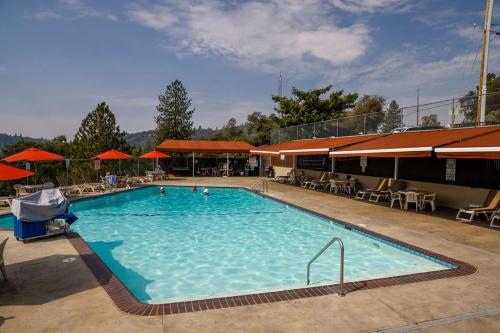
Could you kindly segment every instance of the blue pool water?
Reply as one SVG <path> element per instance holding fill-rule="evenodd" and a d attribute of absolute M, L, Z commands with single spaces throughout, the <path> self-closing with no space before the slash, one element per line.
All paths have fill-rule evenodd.
<path fill-rule="evenodd" d="M 352 281 L 446 269 L 454 266 L 449 264 L 400 247 L 359 231 L 349 230 L 342 225 L 242 189 L 232 188 L 210 188 L 210 197 L 203 196 L 201 190 L 193 193 L 189 187 L 168 187 L 166 194 L 160 196 L 158 186 L 145 188 L 73 203 L 71 210 L 80 218 L 73 227 L 108 266 L 141 302 L 156 303 L 304 287 L 306 283 L 306 264 L 334 236 L 341 237 L 345 245 L 345 281 Z M 311 272 L 312 285 L 338 283 L 339 267 L 339 251 L 336 245 L 331 248 L 312 265 Z M 11 219 L 0 216 L 0 226 Z"/>

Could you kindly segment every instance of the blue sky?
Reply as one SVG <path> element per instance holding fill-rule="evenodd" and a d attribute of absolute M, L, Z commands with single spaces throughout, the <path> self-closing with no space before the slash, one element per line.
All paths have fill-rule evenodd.
<path fill-rule="evenodd" d="M 485 1 L 452 0 L 298 0 L 238 1 L 176 0 L 127 2 L 123 1 L 58 0 L 52 1 L 0 1 L 0 132 L 47 137 L 64 134 L 72 138 L 84 116 L 102 101 L 108 102 L 122 129 L 130 132 L 153 129 L 157 97 L 171 80 L 180 79 L 186 86 L 196 108 L 194 119 L 196 126 L 222 126 L 231 116 L 243 121 L 253 111 L 272 112 L 271 95 L 277 93 L 279 71 L 284 73 L 284 91 L 287 95 L 293 86 L 308 89 L 331 83 L 334 87 L 366 94 L 380 94 L 389 99 L 397 99 L 400 105 L 414 105 L 416 87 L 421 89 L 421 99 L 425 102 L 461 95 L 477 84 L 479 69 L 479 52 Z M 490 72 L 500 73 L 500 37 L 493 37 L 490 55 Z M 500 23 L 500 9 L 498 3 L 494 9 L 493 22 Z"/>

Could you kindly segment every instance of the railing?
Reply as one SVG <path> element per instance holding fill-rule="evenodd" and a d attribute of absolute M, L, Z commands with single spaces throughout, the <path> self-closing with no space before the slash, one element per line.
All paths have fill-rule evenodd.
<path fill-rule="evenodd" d="M 340 288 L 339 295 L 344 296 L 343 290 L 344 278 L 344 245 L 342 240 L 338 237 L 335 237 L 327 243 L 309 262 L 307 266 L 307 285 L 311 284 L 310 283 L 310 267 L 313 262 L 320 256 L 332 245 L 336 242 L 338 242 L 340 247 L 341 252 L 340 259 L 340 284 L 339 282 Z"/>
<path fill-rule="evenodd" d="M 296 125 L 272 129 L 270 135 L 271 144 L 286 142 L 292 140 L 296 140 L 316 138 L 348 136 L 361 134 L 388 133 L 400 127 L 416 127 L 439 126 L 459 127 L 466 125 L 479 126 L 476 122 L 477 96 L 471 95 L 412 106 L 402 107 L 396 110 L 376 112 L 349 116 L 313 123 Z M 493 124 L 500 122 L 499 109 L 500 111 L 500 91 L 494 91 L 486 95 L 488 102 L 486 106 L 486 122 Z"/>
<path fill-rule="evenodd" d="M 269 192 L 268 191 L 268 181 L 264 179 L 260 179 L 254 183 L 250 188 L 251 190 L 255 191 L 259 191 L 263 193 Z M 260 186 L 260 190 L 259 188 Z"/>

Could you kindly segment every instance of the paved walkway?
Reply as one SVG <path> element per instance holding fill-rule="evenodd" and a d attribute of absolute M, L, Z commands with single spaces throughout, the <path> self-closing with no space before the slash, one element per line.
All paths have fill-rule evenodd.
<path fill-rule="evenodd" d="M 66 238 L 58 237 L 25 244 L 13 240 L 11 232 L 0 231 L 0 238 L 10 236 L 5 255 L 10 282 L 0 282 L 0 331 L 5 332 L 262 332 L 363 332 L 390 330 L 394 332 L 404 332 L 422 326 L 421 332 L 487 332 L 500 331 L 500 315 L 494 310 L 500 307 L 500 232 L 423 214 L 415 214 L 332 195 L 280 184 L 270 183 L 270 195 L 354 224 L 364 224 L 369 229 L 392 237 L 472 264 L 479 269 L 474 275 L 354 292 L 342 297 L 331 295 L 284 302 L 156 317 L 140 317 L 124 314 L 116 308 Z M 173 180 L 165 183 L 187 185 L 250 186 L 256 178 L 190 178 L 183 180 Z"/>

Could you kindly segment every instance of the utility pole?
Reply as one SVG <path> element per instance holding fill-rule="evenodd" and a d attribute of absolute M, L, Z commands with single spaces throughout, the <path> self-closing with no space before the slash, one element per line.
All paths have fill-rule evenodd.
<path fill-rule="evenodd" d="M 417 86 L 417 94 L 416 111 L 416 118 L 417 118 L 416 122 L 416 126 L 419 126 L 419 89 Z"/>
<path fill-rule="evenodd" d="M 479 90 L 478 97 L 478 105 L 476 117 L 476 121 L 480 123 L 485 121 L 487 85 L 489 42 L 493 4 L 493 0 L 486 0 L 486 5 L 484 23 L 482 42 L 482 54 L 480 72 Z"/>
<path fill-rule="evenodd" d="M 280 72 L 279 77 L 279 82 L 278 93 L 279 97 L 283 97 L 283 79 L 282 72 Z"/>

